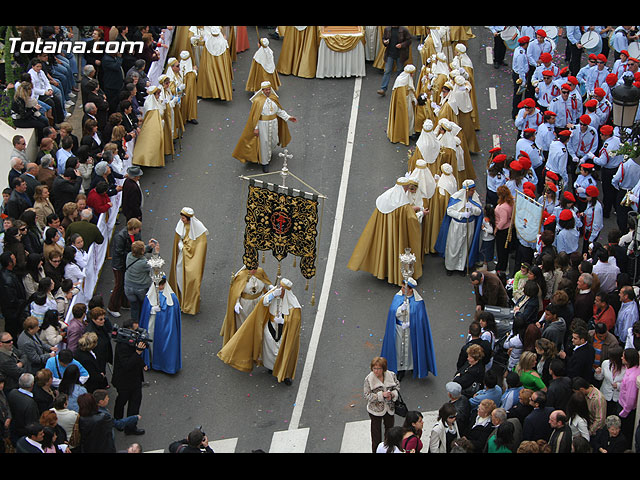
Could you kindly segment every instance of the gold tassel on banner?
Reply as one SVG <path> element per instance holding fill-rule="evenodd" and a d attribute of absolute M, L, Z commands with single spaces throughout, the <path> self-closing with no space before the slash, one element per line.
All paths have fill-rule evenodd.
<path fill-rule="evenodd" d="M 293 268 L 296 268 L 297 264 L 296 262 L 296 258 L 294 255 L 293 264 Z"/>
<path fill-rule="evenodd" d="M 277 277 L 280 277 L 281 275 L 281 263 L 279 262 L 278 261 Z"/>
<path fill-rule="evenodd" d="M 264 265 L 265 261 L 265 254 L 263 251 L 262 258 L 262 262 Z"/>
<path fill-rule="evenodd" d="M 305 291 L 307 291 L 309 287 L 309 281 L 308 279 L 306 280 Z"/>

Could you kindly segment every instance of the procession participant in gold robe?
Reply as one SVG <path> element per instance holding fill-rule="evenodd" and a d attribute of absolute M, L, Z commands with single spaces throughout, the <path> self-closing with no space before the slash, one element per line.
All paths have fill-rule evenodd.
<path fill-rule="evenodd" d="M 289 144 L 291 137 L 287 122 L 297 122 L 296 117 L 291 116 L 281 107 L 278 96 L 271 88 L 270 82 L 266 81 L 261 84 L 261 89 L 250 99 L 252 103 L 249 117 L 239 140 L 232 154 L 233 157 L 244 163 L 248 162 L 261 164 L 263 171 L 267 173 L 272 154 L 276 146 L 285 147 Z"/>
<path fill-rule="evenodd" d="M 470 95 L 471 85 L 462 75 L 455 75 L 454 79 L 453 88 L 449 95 L 455 97 L 458 110 L 456 123 L 463 129 L 468 152 L 478 153 L 480 150 L 479 142 L 477 138 L 476 131 L 473 121 L 473 106 Z"/>
<path fill-rule="evenodd" d="M 197 86 L 198 97 L 209 99 L 219 99 L 225 101 L 231 101 L 233 94 L 232 79 L 233 81 L 233 72 L 231 58 L 228 44 L 221 32 L 220 27 L 212 26 L 209 34 L 205 32 L 204 47 L 198 70 L 199 72 Z"/>
<path fill-rule="evenodd" d="M 168 57 L 177 57 L 182 51 L 187 50 L 190 54 L 192 53 L 191 46 L 192 48 L 191 40 L 192 34 L 190 31 L 190 26 L 182 25 L 184 26 L 175 26 L 174 31 L 173 38 L 168 53 Z"/>
<path fill-rule="evenodd" d="M 158 77 L 159 86 L 161 90 L 159 99 L 164 104 L 163 116 L 164 155 L 172 155 L 175 153 L 174 140 L 178 136 L 175 136 L 175 109 L 176 101 L 173 97 L 169 89 L 169 79 L 164 73 Z"/>
<path fill-rule="evenodd" d="M 228 342 L 244 322 L 248 316 L 254 309 L 260 299 L 266 292 L 272 288 L 271 282 L 262 268 L 249 270 L 244 265 L 234 276 L 231 282 L 228 297 L 226 314 L 219 335 L 223 337 L 223 346 Z"/>
<path fill-rule="evenodd" d="M 191 54 L 185 50 L 180 53 L 180 70 L 182 73 L 185 86 L 185 94 L 182 99 L 181 104 L 182 117 L 184 121 L 193 124 L 198 124 L 197 118 L 198 114 L 197 103 L 198 103 L 197 94 L 197 70 L 193 63 Z"/>
<path fill-rule="evenodd" d="M 180 213 L 180 219 L 177 224 L 175 230 L 171 264 L 169 278 L 169 283 L 177 296 L 183 313 L 194 315 L 199 312 L 201 298 L 200 293 L 206 258 L 207 248 L 207 238 L 208 230 L 200 220 L 195 217 L 194 210 L 189 207 L 184 207 Z"/>
<path fill-rule="evenodd" d="M 432 81 L 431 83 L 432 101 L 436 104 L 440 104 L 442 100 L 441 96 L 442 94 L 442 88 L 450 79 L 449 75 L 450 71 L 444 53 L 440 52 L 434 57 L 432 57 L 431 66 L 431 77 Z"/>
<path fill-rule="evenodd" d="M 464 133 L 459 125 L 443 117 L 438 123 L 438 137 L 441 147 L 439 163 L 450 163 L 454 169 L 454 174 L 459 184 L 468 179 L 475 179 L 475 170 L 469 154 L 465 147 Z"/>
<path fill-rule="evenodd" d="M 261 89 L 262 82 L 269 81 L 272 89 L 276 91 L 280 88 L 281 84 L 278 72 L 276 68 L 273 51 L 269 46 L 269 40 L 266 38 L 260 38 L 260 46 L 253 57 L 245 89 L 248 91 L 255 92 Z"/>
<path fill-rule="evenodd" d="M 475 38 L 475 37 L 470 26 L 449 26 L 448 44 L 449 48 L 455 48 L 455 45 L 460 44 L 467 46 L 469 40 Z"/>
<path fill-rule="evenodd" d="M 432 57 L 435 57 L 437 54 L 442 52 L 442 37 L 448 27 L 444 26 L 436 26 L 432 27 L 429 27 L 429 31 L 423 42 L 418 48 L 421 57 L 422 65 L 428 65 L 431 61 Z"/>
<path fill-rule="evenodd" d="M 414 138 L 415 133 L 414 124 L 415 114 L 414 110 L 417 103 L 413 81 L 413 75 L 416 68 L 412 65 L 407 65 L 396 79 L 393 86 L 389 110 L 387 130 L 387 136 L 392 143 L 402 143 L 408 146 L 410 138 Z"/>
<path fill-rule="evenodd" d="M 472 104 L 472 117 L 475 129 L 479 130 L 480 127 L 479 120 L 477 98 L 475 87 L 475 75 L 472 61 L 466 52 L 467 52 L 467 47 L 462 44 L 457 44 L 455 47 L 455 55 L 451 65 L 451 69 L 460 71 L 462 74 L 461 68 L 466 73 L 465 78 L 470 84 L 471 88 L 469 93 L 470 93 Z"/>
<path fill-rule="evenodd" d="M 279 26 L 279 34 L 284 36 L 281 50 L 279 56 L 277 66 L 277 70 L 280 74 L 287 75 L 291 75 L 306 78 L 314 78 L 316 75 L 318 51 L 319 47 L 319 27 L 315 26 L 289 26 L 283 27 Z M 282 28 L 285 32 L 280 32 Z"/>
<path fill-rule="evenodd" d="M 365 227 L 354 249 L 347 266 L 351 271 L 365 271 L 373 274 L 376 278 L 385 279 L 392 284 L 401 285 L 403 280 L 400 268 L 399 255 L 409 248 L 417 256 L 421 249 L 421 232 L 420 217 L 424 215 L 424 210 L 411 204 L 407 192 L 417 190 L 418 184 L 416 180 L 402 177 L 397 180 L 395 185 L 376 198 L 376 207 Z M 415 265 L 414 277 L 419 279 L 422 275 L 422 265 L 419 261 Z"/>
<path fill-rule="evenodd" d="M 260 300 L 236 333 L 223 347 L 218 353 L 218 357 L 226 364 L 242 372 L 251 372 L 256 365 L 264 366 L 277 378 L 278 382 L 283 382 L 290 386 L 294 378 L 299 354 L 301 323 L 301 306 L 298 300 L 291 290 L 293 285 L 290 280 L 283 278 L 278 285 L 260 297 Z"/>
<path fill-rule="evenodd" d="M 436 188 L 433 195 L 430 199 L 428 220 L 423 234 L 424 236 L 425 254 L 436 254 L 435 246 L 442 221 L 445 215 L 450 196 L 454 194 L 458 189 L 458 183 L 453 173 L 453 169 L 451 165 L 447 163 L 443 163 L 440 168 L 440 174 L 433 176 L 436 181 Z"/>
<path fill-rule="evenodd" d="M 412 172 L 416 166 L 416 162 L 421 159 L 424 160 L 432 175 L 436 175 L 440 173 L 440 166 L 437 161 L 440 153 L 440 143 L 434 130 L 434 124 L 432 120 L 428 119 L 423 122 L 421 133 L 416 142 L 416 146 L 411 155 L 408 162 L 408 171 Z"/>
<path fill-rule="evenodd" d="M 154 85 L 147 88 L 147 95 L 143 107 L 143 119 L 140 127 L 140 131 L 136 138 L 132 162 L 137 165 L 149 167 L 162 167 L 165 165 L 164 128 L 163 124 L 164 106 L 160 99 L 161 90 L 158 86 Z"/>
<path fill-rule="evenodd" d="M 169 80 L 169 90 L 175 100 L 174 109 L 174 138 L 177 138 L 184 130 L 186 121 L 184 119 L 182 113 L 182 103 L 185 93 L 186 86 L 184 80 L 180 67 L 180 62 L 176 57 L 172 57 L 167 60 L 167 71 L 165 74 Z"/>
<path fill-rule="evenodd" d="M 430 120 L 435 123 L 436 121 L 436 115 L 432 106 L 432 99 L 430 81 L 430 70 L 427 66 L 423 66 L 419 74 L 415 90 L 416 99 L 415 114 L 415 133 L 420 134 L 423 125 L 426 120 Z"/>
<path fill-rule="evenodd" d="M 203 53 L 205 42 L 205 37 L 208 33 L 212 27 L 208 26 L 190 26 L 189 29 L 192 58 L 197 69 L 198 67 L 199 69 L 201 60 Z"/>
<path fill-rule="evenodd" d="M 414 193 L 408 193 L 413 205 L 418 205 L 424 209 L 427 213 L 421 218 L 422 232 L 422 248 L 420 254 L 421 263 L 426 252 L 427 254 L 427 234 L 430 230 L 430 221 L 429 216 L 431 199 L 435 192 L 436 186 L 436 182 L 433 175 L 429 169 L 425 160 L 419 159 L 416 163 L 415 167 L 407 177 L 418 181 L 418 190 Z"/>

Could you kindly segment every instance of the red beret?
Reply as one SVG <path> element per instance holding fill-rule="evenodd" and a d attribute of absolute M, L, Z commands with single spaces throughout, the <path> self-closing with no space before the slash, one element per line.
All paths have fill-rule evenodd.
<path fill-rule="evenodd" d="M 604 62 L 608 61 L 607 60 L 607 57 L 603 54 L 601 53 L 597 55 L 597 60 Z"/>
<path fill-rule="evenodd" d="M 587 100 L 584 104 L 585 107 L 596 107 L 598 104 L 597 100 L 593 99 L 589 99 L 591 100 Z"/>
<path fill-rule="evenodd" d="M 552 57 L 550 53 L 546 52 L 542 52 L 539 58 L 539 60 L 543 63 L 548 63 L 552 61 Z"/>
<path fill-rule="evenodd" d="M 590 125 L 591 121 L 591 117 L 588 115 L 584 114 L 580 116 L 579 121 L 587 125 Z"/>
<path fill-rule="evenodd" d="M 534 128 L 527 128 L 523 131 L 526 133 L 535 133 L 538 131 Z M 527 156 L 529 155 L 524 154 Z"/>
<path fill-rule="evenodd" d="M 574 202 L 574 204 L 576 200 L 574 195 L 570 192 L 568 191 L 564 191 L 563 195 L 565 199 L 569 200 L 570 202 Z"/>
<path fill-rule="evenodd" d="M 559 177 L 556 173 L 551 171 L 547 171 L 545 175 L 546 175 L 546 177 L 550 178 L 556 181 L 560 180 L 559 179 Z"/>
<path fill-rule="evenodd" d="M 569 71 L 568 67 L 566 66 L 561 69 L 560 70 L 559 72 L 561 75 Z"/>
<path fill-rule="evenodd" d="M 605 80 L 608 85 L 611 86 L 615 85 L 617 83 L 618 77 L 615 73 L 610 73 L 610 74 L 606 76 Z"/>
<path fill-rule="evenodd" d="M 592 163 L 585 162 L 580 165 L 580 168 L 583 168 L 589 170 L 594 168 L 594 164 Z"/>
<path fill-rule="evenodd" d="M 554 112 L 550 110 L 546 110 L 544 113 L 545 116 L 555 116 L 558 115 Z"/>
<path fill-rule="evenodd" d="M 542 29 L 538 29 L 536 32 L 536 34 L 542 36 L 542 37 L 546 37 L 547 36 L 546 31 Z"/>
<path fill-rule="evenodd" d="M 548 216 L 544 222 L 544 225 L 548 225 L 553 223 L 557 220 L 556 219 L 555 215 L 550 215 L 549 218 Z"/>
<path fill-rule="evenodd" d="M 606 93 L 604 89 L 600 87 L 596 87 L 594 90 L 594 94 L 600 97 L 605 97 L 606 95 Z"/>
<path fill-rule="evenodd" d="M 592 53 L 588 55 L 588 59 L 591 60 L 595 60 L 593 61 L 597 60 L 597 57 L 595 53 Z"/>
<path fill-rule="evenodd" d="M 505 161 L 507 157 L 505 154 L 499 154 L 495 156 L 492 161 L 494 163 L 500 163 Z"/>
<path fill-rule="evenodd" d="M 530 159 L 527 157 L 523 156 L 518 158 L 519 163 L 522 165 L 522 169 L 525 170 L 526 170 L 530 169 L 532 164 Z"/>
<path fill-rule="evenodd" d="M 535 198 L 535 192 L 533 189 L 527 188 L 529 189 L 523 189 L 523 193 L 529 197 L 531 198 Z"/>
<path fill-rule="evenodd" d="M 535 190 L 535 185 L 531 182 L 528 181 L 523 183 L 523 189 L 530 189 Z"/>
<path fill-rule="evenodd" d="M 568 137 L 572 134 L 571 133 L 570 131 L 565 129 L 565 130 L 560 131 L 557 136 Z"/>
<path fill-rule="evenodd" d="M 509 167 L 513 170 L 517 171 L 521 171 L 523 168 L 522 164 L 517 160 L 515 160 L 510 163 Z"/>
<path fill-rule="evenodd" d="M 527 107 L 531 108 L 535 107 L 535 101 L 531 98 L 526 98 L 519 103 L 518 107 L 520 108 Z"/>
<path fill-rule="evenodd" d="M 543 76 L 548 76 L 553 77 L 553 71 L 549 70 L 544 70 L 542 73 Z"/>
<path fill-rule="evenodd" d="M 501 147 L 497 146 L 498 147 L 495 147 L 489 150 L 489 153 L 493 153 L 501 151 Z"/>
<path fill-rule="evenodd" d="M 594 198 L 596 198 L 599 196 L 599 192 L 598 188 L 594 185 L 591 185 L 586 188 L 586 192 L 587 196 Z"/>
<path fill-rule="evenodd" d="M 574 76 L 568 76 L 567 78 L 568 82 L 569 82 L 574 85 L 578 85 L 579 83 L 576 77 Z"/>
<path fill-rule="evenodd" d="M 563 209 L 565 210 L 562 210 L 559 216 L 559 220 L 565 221 L 570 220 L 573 216 L 573 215 L 572 211 L 568 209 Z"/>
<path fill-rule="evenodd" d="M 600 132 L 605 135 L 612 135 L 613 133 L 613 126 L 609 125 L 604 125 L 600 128 Z"/>
<path fill-rule="evenodd" d="M 529 43 L 530 39 L 528 36 L 523 36 L 518 39 L 519 44 Z"/>
<path fill-rule="evenodd" d="M 629 57 L 629 53 L 628 50 L 624 49 L 625 50 L 622 50 L 619 52 L 627 57 Z"/>
<path fill-rule="evenodd" d="M 552 182 L 547 182 L 545 186 L 554 192 L 557 192 L 558 188 L 557 185 Z"/>

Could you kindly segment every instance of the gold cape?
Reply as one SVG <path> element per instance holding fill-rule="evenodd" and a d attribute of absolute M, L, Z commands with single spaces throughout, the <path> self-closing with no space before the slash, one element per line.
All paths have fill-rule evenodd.
<path fill-rule="evenodd" d="M 188 72 L 185 76 L 186 91 L 181 103 L 181 112 L 183 121 L 186 122 L 196 119 L 198 115 L 197 108 L 197 74 L 194 72 Z"/>
<path fill-rule="evenodd" d="M 132 163 L 137 165 L 149 167 L 164 167 L 165 163 L 164 152 L 164 133 L 161 116 L 159 110 L 150 110 L 145 113 L 142 123 L 140 133 L 136 139 Z"/>
<path fill-rule="evenodd" d="M 164 143 L 163 141 L 165 155 L 173 155 L 175 151 L 173 140 L 174 140 L 173 127 L 175 119 L 175 115 L 172 115 L 173 108 L 170 105 L 166 104 L 165 105 L 163 116 L 163 133 Z"/>
<path fill-rule="evenodd" d="M 252 61 L 245 88 L 245 91 L 256 92 L 261 89 L 261 85 L 263 81 L 270 81 L 272 90 L 276 91 L 281 87 L 281 83 L 277 69 L 270 74 L 266 72 L 264 68 L 254 60 Z"/>
<path fill-rule="evenodd" d="M 434 195 L 430 198 L 429 213 L 423 220 L 425 224 L 424 234 L 425 238 L 423 244 L 425 248 L 425 254 L 431 254 L 436 253 L 435 246 L 441 225 L 445 215 L 449 200 L 450 195 L 446 190 L 442 189 L 442 194 L 440 190 L 437 186 Z"/>
<path fill-rule="evenodd" d="M 415 132 L 410 132 L 409 121 L 409 108 L 413 108 L 413 105 L 407 100 L 408 86 L 402 86 L 393 89 L 390 103 L 387 128 L 387 136 L 392 143 L 401 143 L 407 145 L 409 144 L 409 137 Z"/>
<path fill-rule="evenodd" d="M 287 75 L 292 75 L 305 78 L 314 78 L 316 75 L 317 62 L 319 43 L 319 32 L 317 26 L 308 26 L 302 32 L 293 26 L 279 27 L 279 33 L 284 35 L 282 46 L 279 56 L 276 69 L 280 74 Z M 280 29 L 285 29 L 283 33 Z"/>
<path fill-rule="evenodd" d="M 264 329 L 267 322 L 273 319 L 268 307 L 260 300 L 254 309 L 234 335 L 217 354 L 224 363 L 242 372 L 251 372 L 255 365 L 262 365 L 262 350 Z M 279 350 L 273 369 L 273 374 L 281 383 L 285 378 L 294 379 L 299 352 L 301 321 L 301 308 L 292 308 L 286 316 Z"/>
<path fill-rule="evenodd" d="M 186 226 L 182 252 L 183 280 L 184 291 L 180 290 L 177 284 L 176 264 L 179 251 L 178 244 L 181 239 L 179 235 L 175 232 L 172 253 L 172 259 L 169 277 L 169 284 L 178 298 L 183 313 L 194 315 L 198 313 L 200 308 L 200 293 L 206 258 L 207 246 L 207 234 L 201 234 L 196 240 L 192 240 L 189 236 L 189 231 L 190 225 Z"/>
<path fill-rule="evenodd" d="M 408 246 L 418 259 L 421 246 L 422 227 L 411 205 L 407 204 L 387 214 L 383 214 L 376 208 L 370 218 L 355 247 L 347 266 L 352 271 L 366 271 L 381 279 L 386 279 L 389 283 L 401 286 L 403 279 L 401 274 L 399 256 Z M 413 278 L 417 279 L 422 276 L 422 266 L 421 262 L 416 262 Z"/>
<path fill-rule="evenodd" d="M 233 77 L 232 63 L 228 47 L 222 55 L 214 56 L 204 46 L 198 71 L 197 96 L 203 98 L 219 99 L 225 101 L 231 101 L 233 93 L 232 83 Z"/>
<path fill-rule="evenodd" d="M 193 57 L 192 47 L 190 39 L 191 33 L 189 30 L 190 26 L 176 26 L 174 31 L 172 43 L 170 47 L 169 52 L 166 58 L 176 57 L 174 58 L 179 58 L 181 51 L 187 51 Z"/>
<path fill-rule="evenodd" d="M 263 107 L 267 97 L 263 94 L 256 96 L 252 102 L 249 117 L 238 142 L 231 156 L 244 163 L 249 162 L 260 164 L 260 144 L 259 137 L 254 135 L 254 130 L 257 125 L 261 115 Z M 279 146 L 284 148 L 290 143 L 291 136 L 287 122 L 277 116 L 279 142 Z M 281 108 L 278 98 L 274 95 L 269 97 Z"/>
<path fill-rule="evenodd" d="M 247 269 L 243 269 L 238 274 L 234 276 L 229 290 L 227 306 L 226 312 L 219 335 L 223 337 L 223 347 L 229 341 L 236 332 L 236 323 L 234 307 L 236 303 L 247 283 L 251 275 Z M 262 281 L 265 285 L 262 294 L 266 293 L 271 282 L 262 268 L 259 267 L 255 273 L 255 277 Z"/>

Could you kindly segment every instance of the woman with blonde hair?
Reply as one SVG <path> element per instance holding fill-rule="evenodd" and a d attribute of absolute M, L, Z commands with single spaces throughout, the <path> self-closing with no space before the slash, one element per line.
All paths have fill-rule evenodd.
<path fill-rule="evenodd" d="M 367 402 L 366 408 L 371 421 L 371 436 L 372 452 L 375 453 L 378 446 L 382 441 L 383 437 L 382 432 L 382 426 L 384 422 L 385 432 L 394 427 L 395 403 L 399 396 L 399 390 L 400 384 L 394 372 L 387 369 L 387 360 L 382 357 L 376 357 L 371 361 L 370 368 L 370 372 L 366 377 L 364 381 L 364 391 L 363 395 Z"/>
<path fill-rule="evenodd" d="M 523 351 L 515 368 L 516 373 L 520 376 L 520 380 L 524 388 L 529 389 L 535 392 L 541 390 L 546 392 L 547 388 L 536 370 L 537 361 L 537 357 L 536 353 L 529 351 Z"/>
<path fill-rule="evenodd" d="M 42 115 L 40 111 L 41 106 L 32 94 L 33 86 L 31 82 L 20 82 L 15 90 L 14 97 L 11 104 L 11 116 L 14 126 L 18 128 L 35 128 L 38 140 L 43 139 L 43 129 L 49 126 L 49 121 L 46 116 Z"/>
<path fill-rule="evenodd" d="M 50 199 L 50 193 L 49 188 L 45 185 L 37 185 L 34 190 L 34 202 L 33 207 L 36 214 L 36 224 L 40 231 L 40 233 L 44 232 L 46 225 L 46 219 L 48 215 L 55 213 L 55 209 Z"/>

